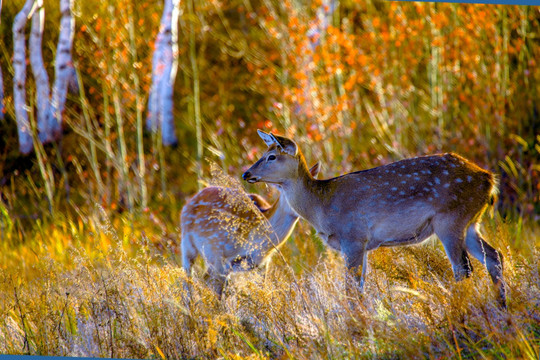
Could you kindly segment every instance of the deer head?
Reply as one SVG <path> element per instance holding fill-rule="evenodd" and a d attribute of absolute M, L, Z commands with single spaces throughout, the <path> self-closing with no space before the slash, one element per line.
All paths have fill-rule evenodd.
<path fill-rule="evenodd" d="M 298 177 L 301 174 L 313 177 L 313 168 L 308 171 L 305 160 L 299 151 L 297 145 L 293 140 L 262 131 L 258 129 L 258 133 L 268 147 L 267 151 L 263 155 L 254 165 L 243 174 L 242 178 L 250 183 L 263 182 L 277 184 L 282 184 L 288 180 Z M 320 170 L 317 165 L 316 174 Z"/>

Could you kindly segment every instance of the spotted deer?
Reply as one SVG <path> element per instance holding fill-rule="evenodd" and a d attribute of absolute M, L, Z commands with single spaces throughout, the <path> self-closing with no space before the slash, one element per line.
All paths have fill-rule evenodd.
<path fill-rule="evenodd" d="M 287 138 L 259 131 L 260 136 L 268 147 L 263 156 L 243 174 L 243 179 L 250 183 L 262 182 L 279 185 L 292 209 L 311 224 L 326 243 L 343 254 L 349 269 L 353 269 L 362 290 L 367 267 L 367 252 L 382 246 L 394 246 L 420 243 L 434 233 L 438 236 L 451 263 L 456 281 L 470 276 L 472 269 L 468 252 L 485 265 L 498 291 L 500 303 L 505 307 L 506 299 L 502 255 L 484 240 L 479 230 L 479 220 L 496 193 L 496 180 L 493 174 L 458 155 L 451 153 L 406 159 L 386 165 L 325 180 L 314 179 L 307 170 L 305 158 L 295 142 Z"/>
<path fill-rule="evenodd" d="M 272 206 L 262 197 L 256 194 L 246 194 L 236 189 L 213 186 L 205 188 L 191 198 L 184 207 L 181 214 L 181 247 L 183 268 L 189 274 L 197 256 L 201 255 L 207 266 L 207 280 L 219 296 L 222 292 L 227 276 L 230 272 L 253 268 L 267 264 L 274 251 L 286 241 L 292 232 L 299 218 L 297 214 L 290 208 L 284 196 L 280 196 Z M 317 177 L 319 170 L 319 162 L 309 170 L 310 177 Z M 242 206 L 237 202 L 248 202 L 251 200 L 256 207 Z M 267 220 L 271 227 L 271 231 L 266 231 L 263 222 Z"/>

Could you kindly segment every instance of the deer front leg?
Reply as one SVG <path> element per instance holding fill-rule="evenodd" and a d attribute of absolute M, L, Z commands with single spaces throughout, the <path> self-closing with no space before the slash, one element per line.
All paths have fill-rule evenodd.
<path fill-rule="evenodd" d="M 367 248 L 366 250 L 367 241 L 363 240 L 350 241 L 345 241 L 341 240 L 341 249 L 345 257 L 346 263 L 349 271 L 353 271 L 354 276 L 358 282 L 360 292 L 363 292 L 367 270 Z"/>
<path fill-rule="evenodd" d="M 204 276 L 204 279 L 209 287 L 214 291 L 219 299 L 221 299 L 223 289 L 226 283 L 227 277 L 227 273 L 223 267 L 217 267 L 209 266 Z"/>

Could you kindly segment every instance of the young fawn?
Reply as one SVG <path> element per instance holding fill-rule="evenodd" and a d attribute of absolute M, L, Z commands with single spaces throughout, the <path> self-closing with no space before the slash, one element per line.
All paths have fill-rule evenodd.
<path fill-rule="evenodd" d="M 221 295 L 226 278 L 230 272 L 253 268 L 267 263 L 273 252 L 285 242 L 292 232 L 299 218 L 297 214 L 291 209 L 284 196 L 280 196 L 272 206 L 265 199 L 255 194 L 246 194 L 236 189 L 213 186 L 203 189 L 189 200 L 182 210 L 181 217 L 182 234 L 181 239 L 182 264 L 187 274 L 190 274 L 193 263 L 198 255 L 202 256 L 207 266 L 207 274 L 208 281 L 218 295 Z M 318 163 L 309 170 L 310 177 L 316 177 L 319 171 Z M 251 200 L 256 207 L 249 206 Z"/>
<path fill-rule="evenodd" d="M 250 183 L 263 182 L 279 185 L 293 210 L 311 224 L 330 247 L 343 252 L 348 269 L 355 269 L 357 277 L 361 266 L 360 288 L 363 288 L 367 264 L 367 252 L 382 246 L 394 246 L 420 243 L 434 233 L 438 236 L 452 265 L 456 281 L 470 276 L 472 269 L 468 252 L 485 265 L 498 290 L 499 302 L 505 307 L 506 299 L 502 255 L 484 240 L 479 230 L 479 220 L 496 193 L 496 181 L 493 174 L 453 153 L 407 159 L 376 168 L 351 173 L 327 180 L 316 180 L 308 173 L 304 157 L 294 140 L 259 131 L 260 136 L 268 147 L 266 153 L 248 170 L 243 174 L 243 179 Z"/>

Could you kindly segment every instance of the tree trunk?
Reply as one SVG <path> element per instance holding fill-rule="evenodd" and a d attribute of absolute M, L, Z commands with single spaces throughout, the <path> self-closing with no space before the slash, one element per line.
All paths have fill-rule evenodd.
<path fill-rule="evenodd" d="M 33 6 L 35 0 L 26 0 L 22 10 L 16 16 L 13 23 L 13 64 L 14 70 L 13 89 L 14 105 L 18 132 L 19 140 L 19 148 L 22 153 L 27 154 L 31 152 L 33 148 L 32 137 L 28 116 L 28 108 L 26 102 L 26 58 L 25 29 L 26 23 Z"/>
<path fill-rule="evenodd" d="M 62 115 L 66 100 L 68 85 L 74 81 L 75 75 L 71 53 L 74 29 L 74 20 L 72 16 L 72 12 L 73 0 L 60 0 L 61 21 L 59 38 L 57 48 L 55 70 L 55 81 L 53 89 L 52 102 L 52 115 L 50 118 L 49 126 L 52 132 L 52 136 L 56 139 L 60 138 L 62 125 Z"/>
<path fill-rule="evenodd" d="M 50 91 L 49 78 L 43 62 L 42 51 L 42 43 L 44 20 L 45 14 L 43 6 L 43 0 L 36 0 L 36 11 L 32 18 L 32 22 L 31 33 L 29 43 L 29 51 L 30 63 L 34 76 L 36 87 L 36 95 L 37 99 L 36 103 L 37 123 L 39 138 L 42 143 L 51 142 L 53 138 L 49 123 L 51 114 L 50 109 Z"/>
<path fill-rule="evenodd" d="M 173 89 L 177 71 L 178 43 L 178 38 L 177 31 L 179 11 L 179 0 L 164 0 L 164 8 L 161 20 L 160 30 L 156 39 L 152 63 L 153 68 L 152 73 L 152 84 L 149 97 L 147 121 L 146 128 L 154 132 L 161 128 L 162 138 L 163 145 L 172 145 L 177 143 L 177 138 L 175 133 L 173 111 Z"/>

